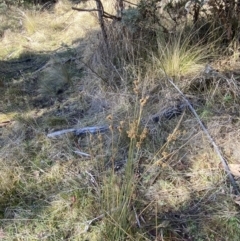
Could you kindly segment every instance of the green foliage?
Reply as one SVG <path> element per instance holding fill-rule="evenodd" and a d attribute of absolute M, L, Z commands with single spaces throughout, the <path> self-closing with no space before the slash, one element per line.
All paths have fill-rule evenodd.
<path fill-rule="evenodd" d="M 127 26 L 132 33 L 136 32 L 138 28 L 138 24 L 141 19 L 141 16 L 139 10 L 137 8 L 133 8 L 131 7 L 123 11 L 122 20 L 123 25 Z"/>
<path fill-rule="evenodd" d="M 135 32 L 139 31 L 141 29 L 148 29 L 150 26 L 150 29 L 154 29 L 157 25 L 153 26 L 158 23 L 160 23 L 159 20 L 159 15 L 157 12 L 157 6 L 156 8 L 157 1 L 153 0 L 148 1 L 144 0 L 141 0 L 137 6 L 135 7 L 130 7 L 127 9 L 123 10 L 122 22 L 127 26 L 130 31 Z"/>

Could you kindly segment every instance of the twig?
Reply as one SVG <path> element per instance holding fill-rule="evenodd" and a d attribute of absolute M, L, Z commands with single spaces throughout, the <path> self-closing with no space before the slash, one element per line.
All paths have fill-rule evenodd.
<path fill-rule="evenodd" d="M 137 223 L 139 228 L 141 228 L 141 225 L 137 214 L 136 211 L 135 207 L 133 205 L 133 209 Z"/>
<path fill-rule="evenodd" d="M 87 157 L 91 157 L 91 155 L 80 151 L 75 150 L 77 151 L 72 151 L 75 153 L 79 155 Z"/>
<path fill-rule="evenodd" d="M 72 10 L 80 11 L 84 12 L 88 12 L 99 11 L 98 9 L 84 9 L 73 7 L 72 6 Z"/>
<path fill-rule="evenodd" d="M 103 214 L 101 215 L 100 215 L 97 217 L 90 220 L 86 221 L 86 225 L 83 232 L 81 233 L 84 233 L 88 231 L 90 227 L 90 226 L 92 223 L 101 219 L 106 215 Z"/>
<path fill-rule="evenodd" d="M 126 0 L 124 0 L 122 1 L 132 5 L 137 6 L 139 6 L 137 4 L 130 2 Z"/>
<path fill-rule="evenodd" d="M 90 227 L 91 224 L 96 221 L 100 220 L 105 217 L 105 214 L 102 214 L 92 219 L 85 222 L 86 224 L 86 225 L 83 232 L 81 233 L 84 233 L 88 231 Z M 114 212 L 118 210 L 118 209 L 119 208 L 116 208 L 110 211 Z"/>
<path fill-rule="evenodd" d="M 90 172 L 86 171 L 85 171 L 90 177 L 91 182 L 95 184 L 96 186 L 97 184 L 97 183 L 94 177 Z"/>
<path fill-rule="evenodd" d="M 46 8 L 50 7 L 53 3 L 52 1 L 49 1 L 44 4 L 43 5 L 40 10 L 41 11 L 42 11 Z"/>
<path fill-rule="evenodd" d="M 84 9 L 80 8 L 72 7 L 72 10 L 80 11 L 81 12 L 99 12 L 102 10 L 96 9 Z M 108 13 L 104 11 L 102 13 L 102 17 L 113 19 L 117 20 L 121 20 L 121 17 L 118 17 L 114 15 Z"/>
<path fill-rule="evenodd" d="M 199 124 L 210 141 L 214 148 L 221 161 L 225 171 L 232 185 L 234 191 L 236 195 L 240 195 L 239 187 L 238 186 L 231 172 L 227 162 L 224 158 L 219 148 L 213 139 L 204 125 L 198 115 L 195 110 L 182 92 L 174 83 L 172 79 L 168 78 L 167 78 L 168 80 L 173 86 L 180 94 L 184 100 L 187 104 L 189 108 L 196 118 Z"/>
<path fill-rule="evenodd" d="M 118 17 L 114 15 L 112 15 L 104 11 L 103 13 L 103 17 L 116 20 L 120 21 L 121 19 L 121 17 Z"/>
<path fill-rule="evenodd" d="M 7 126 L 7 125 L 12 123 L 12 120 L 8 120 L 6 121 L 0 122 L 0 128 L 3 127 Z"/>

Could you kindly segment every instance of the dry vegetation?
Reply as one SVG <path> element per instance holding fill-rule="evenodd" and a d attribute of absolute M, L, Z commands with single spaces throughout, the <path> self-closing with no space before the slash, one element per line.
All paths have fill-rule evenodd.
<path fill-rule="evenodd" d="M 187 107 L 182 97 L 168 80 L 172 78 L 194 108 L 230 166 L 237 184 L 240 188 L 240 84 L 239 51 L 234 47 L 224 48 L 217 23 L 211 25 L 207 32 L 202 25 L 191 24 L 191 14 L 185 23 L 185 16 L 176 18 L 182 23 L 177 29 L 174 22 L 163 18 L 161 27 L 140 20 L 135 8 L 130 8 L 126 11 L 122 22 L 106 21 L 109 46 L 104 43 L 95 13 L 71 11 L 72 2 L 62 0 L 46 11 L 6 8 L 1 16 L 0 69 L 0 240 L 107 240 L 111 241 L 140 240 L 221 240 L 238 241 L 240 236 L 240 216 L 239 211 L 240 197 L 235 194 L 219 158 L 195 117 Z M 107 132 L 78 137 L 70 133 L 54 139 L 48 138 L 47 134 L 57 130 L 90 126 L 110 126 Z M 110 0 L 104 2 L 106 11 L 115 14 L 114 4 Z M 94 8 L 94 1 L 74 6 Z M 171 31 L 167 35 L 162 26 L 167 26 Z"/>

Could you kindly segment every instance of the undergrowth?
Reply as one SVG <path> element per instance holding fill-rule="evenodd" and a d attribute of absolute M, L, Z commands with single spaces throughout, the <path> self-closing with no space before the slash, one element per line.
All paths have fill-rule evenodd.
<path fill-rule="evenodd" d="M 0 101 L 1 110 L 0 117 L 0 240 L 147 240 L 238 240 L 240 235 L 239 197 L 234 196 L 232 188 L 217 155 L 181 96 L 168 81 L 170 77 L 181 89 L 222 151 L 222 154 L 229 163 L 239 165 L 239 73 L 235 70 L 217 69 L 221 62 L 212 51 L 220 49 L 217 36 L 209 36 L 204 40 L 201 28 L 192 26 L 193 31 L 179 27 L 173 34 L 167 33 L 160 28 L 145 28 L 133 21 L 128 27 L 125 23 L 134 17 L 142 17 L 136 7 L 124 12 L 125 22 L 105 21 L 109 44 L 107 49 L 101 35 L 95 13 L 85 13 L 74 12 L 69 1 L 60 1 L 49 11 L 36 11 L 11 9 L 21 24 L 17 27 L 2 29 L 0 73 L 2 97 Z M 52 139 L 47 134 L 58 130 L 89 127 L 90 126 L 108 126 L 107 132 L 77 136 L 71 132 Z M 112 2 L 108 1 L 104 5 L 108 12 L 114 13 Z M 33 69 L 22 69 L 22 65 L 29 65 L 36 60 Z M 94 3 L 83 3 L 76 6 L 92 8 Z M 26 48 L 31 50 L 22 58 Z M 8 21 L 10 15 L 6 15 L 3 21 Z M 40 64 L 37 60 L 48 59 Z M 226 61 L 228 56 L 220 56 Z M 40 54 L 44 50 L 44 59 Z"/>

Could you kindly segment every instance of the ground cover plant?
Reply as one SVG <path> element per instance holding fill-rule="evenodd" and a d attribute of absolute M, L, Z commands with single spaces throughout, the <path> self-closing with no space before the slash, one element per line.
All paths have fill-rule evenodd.
<path fill-rule="evenodd" d="M 147 0 L 135 1 L 74 1 L 60 0 L 31 4 L 27 1 L 3 1 L 0 6 L 1 16 L 0 36 L 0 210 L 0 240 L 177 240 L 239 240 L 240 234 L 239 194 L 240 180 L 240 118 L 239 75 L 240 77 L 238 6 L 233 2 L 222 5 L 214 1 L 207 5 L 196 2 L 169 2 Z M 89 130 L 85 135 L 76 135 L 76 130 L 87 127 L 102 127 L 102 131 L 91 134 Z M 50 134 L 67 129 L 65 134 L 58 135 L 53 138 Z M 231 169 L 228 174 L 224 168 L 221 156 Z M 220 151 L 220 156 L 214 148 L 213 140 Z M 201 124 L 212 138 L 208 138 Z"/>

